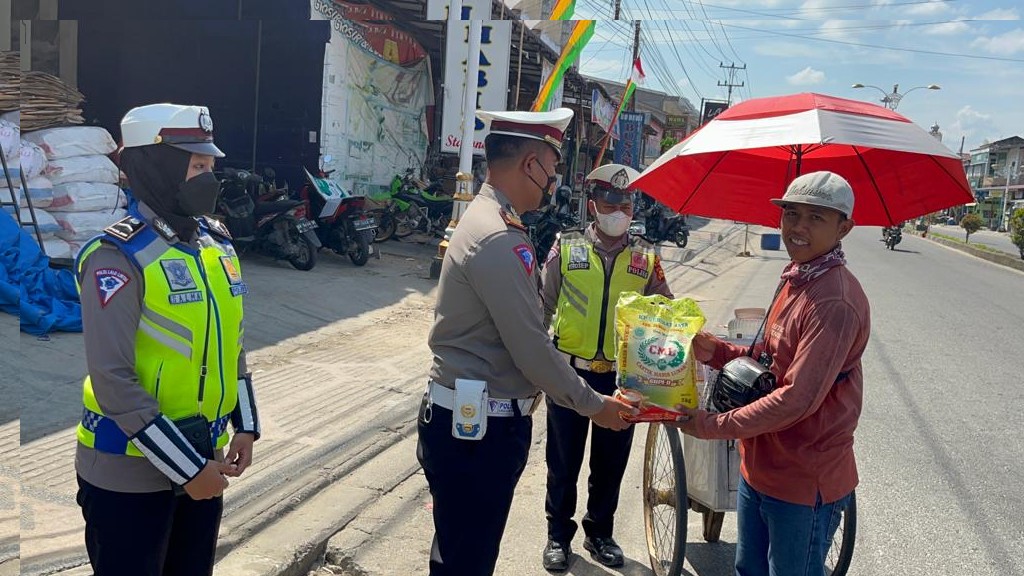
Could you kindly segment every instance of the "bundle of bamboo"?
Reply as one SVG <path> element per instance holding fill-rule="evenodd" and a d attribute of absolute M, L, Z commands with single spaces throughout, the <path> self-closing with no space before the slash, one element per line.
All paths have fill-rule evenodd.
<path fill-rule="evenodd" d="M 21 127 L 26 132 L 51 127 L 83 123 L 82 110 L 78 107 L 85 98 L 80 92 L 70 87 L 58 78 L 42 72 L 31 71 L 23 74 L 20 93 Z"/>
<path fill-rule="evenodd" d="M 21 96 L 21 83 L 20 60 L 19 52 L 5 51 L 0 51 L 0 112 L 8 112 L 18 109 Z"/>

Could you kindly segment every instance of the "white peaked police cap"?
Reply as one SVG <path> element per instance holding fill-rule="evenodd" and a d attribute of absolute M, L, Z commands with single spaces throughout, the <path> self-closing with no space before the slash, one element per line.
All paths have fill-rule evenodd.
<path fill-rule="evenodd" d="M 632 184 L 641 175 L 638 171 L 629 166 L 618 164 L 607 164 L 596 168 L 585 177 L 586 184 L 590 186 L 592 196 L 602 199 L 613 204 L 621 204 L 629 202 L 632 196 Z"/>
<path fill-rule="evenodd" d="M 562 153 L 561 148 L 565 131 L 573 117 L 573 111 L 567 108 L 559 108 L 546 112 L 504 111 L 477 111 L 476 116 L 490 128 L 490 133 L 508 136 L 527 138 L 543 141 L 552 146 L 561 159 Z"/>
<path fill-rule="evenodd" d="M 127 148 L 161 144 L 166 144 L 192 153 L 224 158 L 224 154 L 213 142 L 213 124 L 208 108 L 204 106 L 182 105 L 167 103 L 161 103 L 137 107 L 128 111 L 121 121 L 122 147 Z"/>

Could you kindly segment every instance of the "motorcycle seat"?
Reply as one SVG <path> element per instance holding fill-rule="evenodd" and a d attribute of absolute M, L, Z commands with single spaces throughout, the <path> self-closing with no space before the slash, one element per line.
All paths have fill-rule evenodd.
<path fill-rule="evenodd" d="M 256 204 L 255 207 L 254 212 L 256 216 L 260 216 L 272 213 L 278 213 L 287 211 L 303 204 L 302 200 L 278 200 L 280 201 L 263 202 Z"/>
<path fill-rule="evenodd" d="M 445 209 L 453 204 L 453 198 L 432 198 L 422 194 L 419 200 L 429 208 L 438 209 Z"/>

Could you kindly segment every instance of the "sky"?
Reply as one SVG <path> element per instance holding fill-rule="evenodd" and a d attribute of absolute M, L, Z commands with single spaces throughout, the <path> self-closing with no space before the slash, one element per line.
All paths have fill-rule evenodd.
<path fill-rule="evenodd" d="M 645 87 L 685 97 L 698 107 L 702 98 L 725 99 L 729 71 L 719 64 L 747 67 L 735 72 L 733 101 L 806 91 L 877 102 L 897 84 L 903 97 L 897 111 L 926 129 L 938 122 L 947 148 L 967 151 L 989 142 L 1024 133 L 1024 3 L 995 0 L 708 0 L 621 0 L 621 20 L 641 19 L 641 58 L 647 77 Z M 634 32 L 632 23 L 612 20 L 612 0 L 577 0 L 575 19 L 598 19 L 595 35 L 581 55 L 580 66 L 582 74 L 623 82 L 628 78 Z M 940 90 L 913 89 L 933 84 Z M 853 89 L 855 83 L 879 87 Z"/>

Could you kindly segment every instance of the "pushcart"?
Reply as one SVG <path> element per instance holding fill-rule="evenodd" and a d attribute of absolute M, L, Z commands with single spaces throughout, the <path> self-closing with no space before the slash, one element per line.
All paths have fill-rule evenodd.
<path fill-rule="evenodd" d="M 644 455 L 643 482 L 644 523 L 650 563 L 655 576 L 679 576 L 682 572 L 685 557 L 689 510 L 701 514 L 702 536 L 706 542 L 718 542 L 726 513 L 735 510 L 739 475 L 739 452 L 735 441 L 697 439 L 683 434 L 676 428 L 652 422 L 648 427 Z M 830 529 L 832 539 L 826 562 L 826 574 L 830 576 L 846 576 L 851 561 L 856 535 L 856 501 L 854 493 Z M 707 389 L 718 373 L 701 365 L 698 370 L 698 385 L 701 408 L 712 409 Z M 753 331 L 748 329 L 752 322 L 730 322 L 729 341 L 749 344 Z M 739 330 L 747 330 L 748 338 Z"/>

